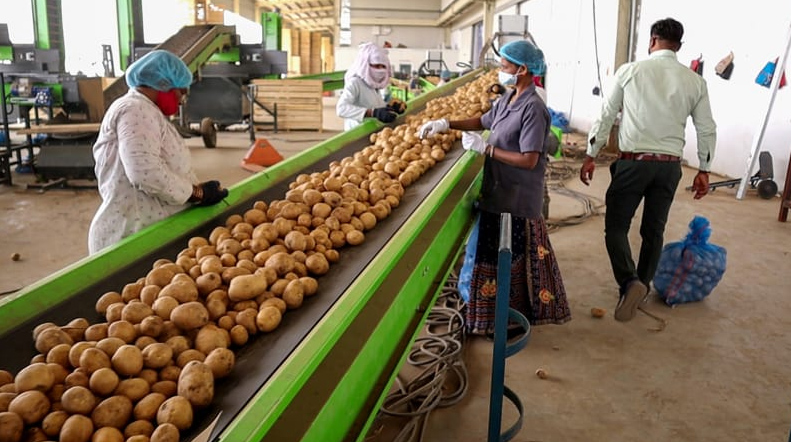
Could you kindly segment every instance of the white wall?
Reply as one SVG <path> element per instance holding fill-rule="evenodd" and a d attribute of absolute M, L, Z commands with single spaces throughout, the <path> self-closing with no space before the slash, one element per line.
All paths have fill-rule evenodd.
<path fill-rule="evenodd" d="M 352 44 L 350 47 L 356 48 L 360 44 L 364 42 L 373 42 L 381 46 L 385 41 L 389 41 L 394 47 L 400 44 L 413 49 L 441 48 L 443 46 L 444 34 L 443 29 L 435 27 L 395 26 L 391 26 L 351 25 Z"/>
<path fill-rule="evenodd" d="M 670 16 L 685 25 L 684 45 L 678 55 L 679 61 L 685 65 L 702 54 L 705 60 L 703 77 L 707 80 L 715 120 L 718 126 L 717 150 L 713 167 L 714 172 L 737 178 L 744 174 L 754 137 L 759 130 L 768 104 L 770 91 L 753 83 L 755 77 L 766 62 L 779 56 L 784 47 L 791 18 L 791 3 L 768 0 L 755 0 L 748 4 L 705 0 L 691 2 L 687 0 L 642 0 L 642 7 L 638 14 L 635 54 L 637 60 L 647 58 L 648 35 L 652 22 Z M 599 114 L 602 98 L 591 93 L 599 83 L 596 72 L 600 72 L 604 93 L 608 92 L 614 69 L 614 55 L 616 39 L 617 0 L 530 0 L 519 5 L 519 13 L 529 16 L 529 30 L 545 54 L 548 66 L 547 77 L 548 105 L 556 111 L 564 112 L 576 130 L 587 131 Z M 783 188 L 791 147 L 791 86 L 779 91 L 766 129 L 761 149 L 772 153 L 774 165 L 774 181 Z M 461 42 L 460 54 L 466 58 L 470 41 L 468 26 L 482 16 L 482 10 L 477 9 L 474 13 L 460 21 L 452 31 L 451 39 Z M 717 76 L 714 71 L 715 64 L 731 50 L 735 53 L 733 76 L 727 81 Z M 687 130 L 687 144 L 684 155 L 693 167 L 697 165 L 695 128 L 690 119 Z M 594 32 L 594 4 L 596 12 L 596 32 Z"/>
<path fill-rule="evenodd" d="M 678 55 L 681 62 L 686 64 L 703 53 L 704 59 L 704 76 L 708 84 L 714 118 L 718 126 L 717 150 L 713 167 L 714 171 L 738 178 L 744 175 L 753 140 L 759 130 L 768 105 L 770 90 L 754 83 L 754 79 L 766 62 L 779 56 L 784 49 L 791 18 L 791 3 L 771 0 L 754 0 L 748 3 L 724 2 L 709 0 L 692 2 L 679 0 L 643 0 L 638 40 L 638 48 L 647 46 L 650 23 L 670 15 L 685 25 L 684 45 Z M 791 87 L 779 89 L 760 150 L 769 151 L 773 157 L 775 181 L 782 190 L 788 165 L 791 142 Z M 731 50 L 734 52 L 734 71 L 729 81 L 717 76 L 714 71 L 715 64 Z M 692 165 L 696 165 L 694 127 L 689 123 L 687 133 L 688 145 L 684 154 Z M 757 166 L 750 174 L 757 172 Z"/>
<path fill-rule="evenodd" d="M 389 58 L 393 69 L 398 70 L 399 64 L 405 63 L 412 64 L 412 69 L 416 71 L 427 58 L 427 49 L 405 49 L 393 48 L 388 50 Z M 355 47 L 339 47 L 335 48 L 335 70 L 344 70 L 351 66 L 358 52 L 356 45 Z M 456 67 L 456 63 L 459 59 L 459 50 L 446 49 L 442 51 L 442 58 L 451 71 L 460 71 L 461 68 Z"/>

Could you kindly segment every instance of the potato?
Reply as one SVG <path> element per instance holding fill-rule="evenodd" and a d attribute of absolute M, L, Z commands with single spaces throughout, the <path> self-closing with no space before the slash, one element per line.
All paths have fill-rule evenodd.
<path fill-rule="evenodd" d="M 227 310 L 227 303 L 222 301 L 221 299 L 210 299 L 212 300 L 207 300 L 205 305 L 209 314 L 209 318 L 211 321 L 215 321 L 226 314 Z"/>
<path fill-rule="evenodd" d="M 243 346 L 248 342 L 249 338 L 249 334 L 247 330 L 244 326 L 240 325 L 234 325 L 229 332 L 232 344 L 236 346 Z"/>
<path fill-rule="evenodd" d="M 65 381 L 64 379 L 64 383 L 60 383 L 56 384 L 46 393 L 48 398 L 52 404 L 51 411 L 62 409 L 63 408 L 56 408 L 56 406 L 60 406 L 60 402 L 63 394 L 66 389 Z"/>
<path fill-rule="evenodd" d="M 0 370 L 0 386 L 2 386 L 8 384 L 13 383 L 14 376 L 9 371 L 5 370 Z"/>
<path fill-rule="evenodd" d="M 160 393 L 153 392 L 148 394 L 137 402 L 133 410 L 134 417 L 138 420 L 151 420 L 155 419 L 158 410 L 160 406 L 167 398 L 166 396 Z"/>
<path fill-rule="evenodd" d="M 325 255 L 318 253 L 314 253 L 306 258 L 305 264 L 308 270 L 311 274 L 319 276 L 325 274 L 329 271 L 329 263 Z"/>
<path fill-rule="evenodd" d="M 197 350 L 193 349 L 189 349 L 179 354 L 176 360 L 176 364 L 183 369 L 189 362 L 194 361 L 202 362 L 205 358 L 205 354 Z"/>
<path fill-rule="evenodd" d="M 60 442 L 89 442 L 94 430 L 94 425 L 90 418 L 79 414 L 75 414 L 67 418 L 62 427 L 60 432 L 59 439 Z"/>
<path fill-rule="evenodd" d="M 126 439 L 124 435 L 119 429 L 111 427 L 102 427 L 95 431 L 92 437 L 91 442 L 125 442 Z"/>
<path fill-rule="evenodd" d="M 22 419 L 18 414 L 11 412 L 0 412 L 0 442 L 18 442 L 22 440 L 24 429 L 24 423 Z"/>
<path fill-rule="evenodd" d="M 110 368 L 102 368 L 95 371 L 89 378 L 89 388 L 94 394 L 105 397 L 111 394 L 119 384 L 120 380 L 116 372 Z"/>
<path fill-rule="evenodd" d="M 95 348 L 103 351 L 107 356 L 111 358 L 115 353 L 117 349 L 126 344 L 121 338 L 115 337 L 108 337 L 101 340 L 96 343 Z"/>
<path fill-rule="evenodd" d="M 139 324 L 145 318 L 154 314 L 153 310 L 149 305 L 142 302 L 132 302 L 125 305 L 121 313 L 121 319 L 132 324 Z"/>
<path fill-rule="evenodd" d="M 131 438 L 131 437 L 140 435 L 143 436 L 150 437 L 154 431 L 154 426 L 152 422 L 153 418 L 150 420 L 137 420 L 132 422 L 125 427 L 123 434 L 127 439 Z"/>
<path fill-rule="evenodd" d="M 13 398 L 17 396 L 17 393 L 13 392 L 4 392 L 0 393 L 0 412 L 4 412 L 8 411 L 8 406 Z"/>
<path fill-rule="evenodd" d="M 200 329 L 195 338 L 195 349 L 206 355 L 216 348 L 227 348 L 230 344 L 230 338 L 228 332 L 210 323 Z"/>
<path fill-rule="evenodd" d="M 172 350 L 173 355 L 176 356 L 187 349 L 191 348 L 192 344 L 191 340 L 185 336 L 181 335 L 177 335 L 179 336 L 174 336 L 165 341 L 165 344 L 169 346 Z"/>
<path fill-rule="evenodd" d="M 79 341 L 84 339 L 84 333 L 86 329 L 91 325 L 85 318 L 75 318 L 67 324 L 60 329 L 67 333 L 71 337 L 74 342 Z"/>
<path fill-rule="evenodd" d="M 99 341 L 107 337 L 109 323 L 98 323 L 89 326 L 85 331 L 84 336 L 85 340 L 90 341 Z"/>
<path fill-rule="evenodd" d="M 97 301 L 95 305 L 95 311 L 101 315 L 105 315 L 107 308 L 114 303 L 118 303 L 123 301 L 123 296 L 119 293 L 114 291 L 110 291 L 102 295 Z"/>
<path fill-rule="evenodd" d="M 150 442 L 180 442 L 180 437 L 179 428 L 175 425 L 169 422 L 160 423 L 151 435 Z"/>
<path fill-rule="evenodd" d="M 162 296 L 158 298 L 153 302 L 152 308 L 156 315 L 166 320 L 169 319 L 173 309 L 179 305 L 179 302 L 174 298 L 170 296 Z"/>
<path fill-rule="evenodd" d="M 33 356 L 30 361 L 30 364 L 39 363 L 44 363 L 46 362 L 46 358 L 45 355 L 41 354 L 36 354 L 38 355 Z"/>
<path fill-rule="evenodd" d="M 346 233 L 346 242 L 350 245 L 355 246 L 363 243 L 365 239 L 364 233 L 360 231 L 355 229 L 350 231 Z"/>
<path fill-rule="evenodd" d="M 89 376 L 96 371 L 102 368 L 107 368 L 111 367 L 110 357 L 100 349 L 93 347 L 84 350 L 80 355 L 78 367 L 82 368 L 86 373 Z"/>
<path fill-rule="evenodd" d="M 160 287 L 164 287 L 169 284 L 175 275 L 175 273 L 172 269 L 164 267 L 157 267 L 148 272 L 145 278 L 145 285 L 155 285 Z"/>
<path fill-rule="evenodd" d="M 42 354 L 47 354 L 54 346 L 61 344 L 67 344 L 71 345 L 75 342 L 68 334 L 59 328 L 55 327 L 51 327 L 39 332 L 35 339 L 35 348 Z"/>
<path fill-rule="evenodd" d="M 159 336 L 162 332 L 164 324 L 164 319 L 157 315 L 153 314 L 153 309 L 151 315 L 145 318 L 141 321 L 139 327 L 139 331 L 140 335 L 155 338 Z"/>
<path fill-rule="evenodd" d="M 157 297 L 169 296 L 174 298 L 180 303 L 184 303 L 198 300 L 199 295 L 198 288 L 195 281 L 188 275 L 184 274 L 180 274 L 173 278 L 171 282 L 162 288 Z"/>
<path fill-rule="evenodd" d="M 205 296 L 217 289 L 221 286 L 223 282 L 221 277 L 219 273 L 213 272 L 208 272 L 198 277 L 195 282 L 200 295 Z"/>
<path fill-rule="evenodd" d="M 199 328 L 207 324 L 209 320 L 209 314 L 205 306 L 201 302 L 194 301 L 190 302 L 187 302 L 176 307 L 171 311 L 170 319 L 180 330 L 191 330 Z"/>
<path fill-rule="evenodd" d="M 44 433 L 51 438 L 56 438 L 61 431 L 62 427 L 69 415 L 66 411 L 61 410 L 59 411 L 54 411 L 46 415 L 42 422 L 42 426 L 41 427 Z M 0 423 L 0 427 L 3 427 L 2 423 Z M 0 441 L 3 440 L 0 436 Z"/>
<path fill-rule="evenodd" d="M 179 430 L 186 430 L 192 425 L 193 417 L 193 409 L 189 400 L 181 395 L 177 395 L 169 398 L 159 407 L 156 418 L 157 422 L 161 427 L 164 424 L 173 424 Z M 152 439 L 156 434 L 158 430 L 155 430 Z"/>
<path fill-rule="evenodd" d="M 54 363 L 46 363 L 47 367 L 52 374 L 54 381 L 53 386 L 56 384 L 63 384 L 63 383 L 70 372 L 70 370 L 60 364 Z"/>
<path fill-rule="evenodd" d="M 203 362 L 195 361 L 190 361 L 182 370 L 177 383 L 177 394 L 188 399 L 188 400 L 193 407 L 203 407 L 209 405 L 213 399 L 214 391 L 214 379 L 211 368 Z"/>
<path fill-rule="evenodd" d="M 288 308 L 286 303 L 283 299 L 276 297 L 265 300 L 261 305 L 259 310 L 267 306 L 274 306 L 280 310 L 281 314 L 285 314 Z"/>
<path fill-rule="evenodd" d="M 145 379 L 138 377 L 132 377 L 134 378 L 122 379 L 112 394 L 119 396 L 124 396 L 130 399 L 133 403 L 136 402 L 145 396 L 150 393 L 150 384 Z"/>
<path fill-rule="evenodd" d="M 19 394 L 11 400 L 8 407 L 8 411 L 19 415 L 19 416 L 26 425 L 31 425 L 39 422 L 50 412 L 50 402 L 46 395 L 42 392 L 37 390 L 30 390 Z"/>
<path fill-rule="evenodd" d="M 167 397 L 170 397 L 175 395 L 177 391 L 177 386 L 176 381 L 172 380 L 161 380 L 152 385 L 150 391 L 152 393 L 160 393 Z M 174 378 L 177 379 L 178 375 Z"/>
<path fill-rule="evenodd" d="M 108 326 L 108 337 L 116 337 L 122 340 L 126 343 L 130 343 L 134 342 L 137 337 L 137 332 L 135 329 L 133 324 L 127 321 L 123 320 L 119 320 L 112 323 Z"/>
<path fill-rule="evenodd" d="M 228 296 L 230 300 L 235 302 L 253 299 L 262 293 L 267 290 L 267 281 L 265 277 L 253 274 L 248 275 L 240 275 L 231 280 L 228 290 Z"/>
<path fill-rule="evenodd" d="M 256 318 L 258 311 L 252 308 L 239 312 L 236 316 L 235 321 L 238 325 L 242 325 L 247 331 L 249 335 L 253 335 L 258 332 L 258 328 L 256 324 Z"/>
<path fill-rule="evenodd" d="M 326 259 L 329 263 L 335 263 L 339 261 L 340 257 L 340 255 L 338 251 L 333 249 L 328 249 L 323 253 Z"/>
<path fill-rule="evenodd" d="M 304 276 L 299 278 L 300 282 L 302 283 L 304 296 L 312 296 L 317 292 L 318 288 L 318 283 L 316 279 L 312 277 L 308 276 Z"/>
<path fill-rule="evenodd" d="M 270 332 L 276 329 L 279 325 L 282 319 L 282 315 L 279 309 L 273 306 L 265 306 L 256 314 L 256 325 L 258 329 L 263 332 Z"/>
<path fill-rule="evenodd" d="M 231 281 L 239 276 L 253 274 L 249 269 L 243 267 L 239 267 L 233 266 L 235 267 L 229 267 L 224 269 L 221 274 L 222 281 L 227 284 L 230 284 Z"/>
<path fill-rule="evenodd" d="M 98 428 L 105 427 L 112 427 L 120 429 L 125 427 L 132 414 L 133 406 L 132 402 L 128 397 L 120 395 L 115 395 L 101 401 L 94 409 L 91 415 L 92 421 Z"/>
<path fill-rule="evenodd" d="M 287 285 L 282 295 L 282 299 L 286 304 L 289 309 L 294 309 L 298 308 L 302 305 L 304 296 L 304 290 L 301 283 L 298 278 L 290 281 Z"/>
<path fill-rule="evenodd" d="M 76 370 L 68 375 L 64 381 L 65 388 L 69 388 L 75 386 L 89 387 L 89 376 L 84 370 L 80 369 L 80 371 Z"/>
<path fill-rule="evenodd" d="M 135 376 L 142 370 L 144 363 L 142 352 L 136 345 L 123 345 L 116 351 L 111 360 L 113 369 L 121 376 Z"/>
<path fill-rule="evenodd" d="M 127 303 L 120 302 L 109 305 L 105 314 L 106 322 L 111 323 L 120 320 L 123 309 Z"/>
<path fill-rule="evenodd" d="M 46 363 L 36 363 L 24 367 L 17 375 L 14 380 L 16 392 L 20 393 L 31 390 L 36 390 L 45 392 L 51 388 L 55 381 L 52 371 L 48 368 Z"/>
<path fill-rule="evenodd" d="M 174 354 L 172 347 L 165 343 L 155 343 L 146 347 L 142 352 L 143 365 L 149 368 L 158 369 L 167 365 L 172 361 Z"/>
<path fill-rule="evenodd" d="M 97 400 L 93 393 L 87 388 L 80 386 L 75 386 L 64 391 L 61 400 L 63 410 L 71 414 L 76 414 L 89 415 L 97 403 Z"/>
<path fill-rule="evenodd" d="M 145 368 L 137 375 L 146 381 L 149 385 L 153 385 L 155 383 L 159 380 L 159 375 L 157 370 L 150 368 Z"/>
<path fill-rule="evenodd" d="M 180 366 L 173 364 L 175 365 L 169 365 L 161 369 L 159 373 L 159 379 L 162 381 L 171 381 L 175 382 L 180 374 L 181 369 Z"/>
<path fill-rule="evenodd" d="M 233 352 L 227 348 L 220 347 L 213 350 L 209 353 L 203 363 L 210 369 L 214 379 L 220 379 L 230 374 L 235 364 L 235 356 Z"/>

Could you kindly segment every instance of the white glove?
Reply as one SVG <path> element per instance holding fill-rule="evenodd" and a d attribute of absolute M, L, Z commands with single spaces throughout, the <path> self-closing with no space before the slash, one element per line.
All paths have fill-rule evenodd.
<path fill-rule="evenodd" d="M 471 150 L 480 154 L 484 154 L 485 152 L 486 145 L 480 133 L 474 132 L 466 132 L 466 131 L 462 133 L 462 145 L 465 150 Z"/>
<path fill-rule="evenodd" d="M 433 120 L 426 123 L 422 125 L 418 132 L 418 136 L 422 139 L 426 138 L 428 136 L 432 136 L 441 133 L 446 133 L 449 129 L 449 121 L 446 119 L 441 119 L 439 120 Z"/>

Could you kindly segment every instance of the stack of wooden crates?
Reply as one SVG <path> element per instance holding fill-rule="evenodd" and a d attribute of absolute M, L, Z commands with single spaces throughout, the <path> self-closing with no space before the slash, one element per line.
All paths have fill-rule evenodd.
<path fill-rule="evenodd" d="M 256 89 L 255 95 L 258 102 L 272 109 L 277 105 L 277 120 L 278 130 L 313 130 L 322 131 L 323 121 L 323 85 L 321 80 L 277 79 L 258 79 L 251 83 Z M 282 32 L 282 46 L 288 53 L 288 77 L 294 77 L 331 71 L 334 67 L 333 49 L 330 37 L 314 32 L 304 30 L 284 28 Z M 272 123 L 273 117 L 259 106 L 255 106 L 254 117 L 256 123 Z"/>
<path fill-rule="evenodd" d="M 256 100 L 272 110 L 276 104 L 277 116 L 277 130 L 316 130 L 321 132 L 323 127 L 323 82 L 319 80 L 277 79 L 257 79 L 252 82 L 255 87 Z M 274 117 L 259 107 L 255 105 L 254 118 L 256 123 L 271 123 Z"/>

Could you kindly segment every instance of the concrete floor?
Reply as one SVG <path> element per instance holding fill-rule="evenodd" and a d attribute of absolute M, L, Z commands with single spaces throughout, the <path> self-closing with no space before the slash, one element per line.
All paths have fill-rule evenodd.
<path fill-rule="evenodd" d="M 762 200 L 752 191 L 741 201 L 735 198 L 735 189 L 722 188 L 698 202 L 685 190 L 695 172 L 687 168 L 667 225 L 666 242 L 680 240 L 686 233 L 688 223 L 696 213 L 708 217 L 712 224 L 712 242 L 728 249 L 728 270 L 713 294 L 703 302 L 668 308 L 654 297 L 645 308 L 668 321 L 665 330 L 656 332 L 657 322 L 643 313 L 626 325 L 611 318 L 617 297 L 604 247 L 602 216 L 594 216 L 581 223 L 552 231 L 551 239 L 563 273 L 574 319 L 565 325 L 536 327 L 527 348 L 507 361 L 506 384 L 520 396 L 525 406 L 525 423 L 515 442 L 753 441 L 787 441 L 791 420 L 791 366 L 786 359 L 791 352 L 791 300 L 788 296 L 791 282 L 791 224 L 776 221 L 780 199 Z M 51 274 L 87 256 L 87 227 L 99 202 L 97 190 L 51 189 L 43 193 L 23 186 L 29 176 L 14 176 L 17 186 L 0 186 L 0 292 L 14 291 Z M 475 337 L 467 342 L 465 357 L 469 373 L 469 393 L 457 406 L 432 412 L 426 434 L 426 441 L 481 441 L 486 439 L 492 342 Z M 228 186 L 251 175 L 238 165 L 250 144 L 246 133 L 220 132 L 217 149 L 204 149 L 198 139 L 189 139 L 200 179 L 219 179 Z M 329 98 L 325 111 L 325 132 L 259 133 L 288 157 L 336 133 L 341 127 Z M 609 176 L 601 164 L 591 187 L 584 187 L 574 176 L 564 183 L 568 188 L 602 200 Z M 584 212 L 579 200 L 552 192 L 551 218 L 567 218 Z M 606 308 L 608 315 L 598 320 L 589 314 L 591 307 Z M 510 426 L 516 413 L 507 405 L 504 426 Z M 544 368 L 550 377 L 542 380 L 534 375 L 537 368 Z M 11 261 L 12 253 L 20 253 L 20 261 Z"/>

